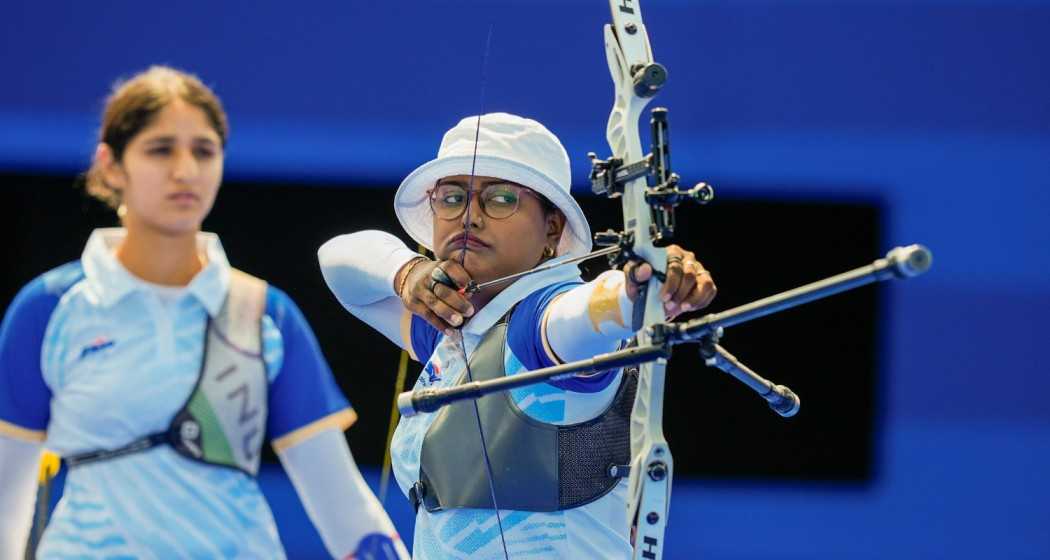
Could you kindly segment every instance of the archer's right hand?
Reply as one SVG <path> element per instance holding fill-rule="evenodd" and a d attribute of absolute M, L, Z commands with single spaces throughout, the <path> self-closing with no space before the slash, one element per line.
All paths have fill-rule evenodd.
<path fill-rule="evenodd" d="M 403 280 L 400 297 L 405 307 L 412 313 L 422 318 L 447 336 L 453 336 L 455 332 L 476 311 L 466 295 L 458 289 L 467 286 L 472 279 L 465 269 L 456 261 L 432 261 L 427 259 L 422 261 L 413 260 L 406 263 L 398 273 L 397 278 Z M 434 270 L 440 267 L 458 288 L 453 288 L 436 281 L 433 277 Z M 407 278 L 402 277 L 407 273 Z"/>

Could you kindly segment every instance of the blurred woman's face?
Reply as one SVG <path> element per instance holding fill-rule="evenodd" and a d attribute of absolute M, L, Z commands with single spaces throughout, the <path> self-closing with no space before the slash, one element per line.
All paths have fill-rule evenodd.
<path fill-rule="evenodd" d="M 212 207 L 222 179 L 224 154 L 221 139 L 201 109 L 177 99 L 158 112 L 153 121 L 128 142 L 122 161 L 106 167 L 106 182 L 121 191 L 124 208 L 122 215 L 124 224 L 128 229 L 145 228 L 167 235 L 178 236 L 196 233 Z"/>

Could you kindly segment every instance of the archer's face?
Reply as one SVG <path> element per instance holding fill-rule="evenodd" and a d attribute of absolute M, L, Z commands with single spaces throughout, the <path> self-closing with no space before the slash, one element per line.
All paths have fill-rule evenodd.
<path fill-rule="evenodd" d="M 527 188 L 499 178 L 460 175 L 444 178 L 438 181 L 432 194 L 432 209 L 438 204 L 465 206 L 461 214 L 448 218 L 435 214 L 433 225 L 434 252 L 439 259 L 460 261 L 474 280 L 481 283 L 532 268 L 543 260 L 545 247 L 556 248 L 566 220 L 559 211 L 546 211 L 538 195 Z M 462 196 L 466 190 L 472 190 L 468 205 Z M 515 204 L 517 208 L 507 216 L 501 216 Z"/>

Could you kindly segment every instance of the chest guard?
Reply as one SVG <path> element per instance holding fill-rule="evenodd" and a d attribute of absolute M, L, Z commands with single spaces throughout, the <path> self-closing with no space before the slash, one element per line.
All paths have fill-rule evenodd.
<path fill-rule="evenodd" d="M 175 415 L 167 430 L 148 435 L 117 449 L 87 452 L 65 458 L 67 465 L 71 467 L 114 458 L 150 449 L 159 445 L 170 445 L 183 456 L 209 464 L 240 470 L 252 476 L 258 473 L 267 415 L 268 376 L 262 354 L 262 318 L 265 308 L 267 286 L 265 282 L 240 271 L 231 270 L 230 286 L 223 306 L 217 316 L 209 319 L 206 327 L 202 364 L 196 385 L 185 403 Z"/>
<path fill-rule="evenodd" d="M 572 425 L 555 425 L 542 422 L 528 416 L 513 403 L 509 392 L 490 395 L 476 400 L 494 474 L 497 500 L 501 508 L 535 512 L 550 512 L 573 508 L 595 501 L 612 490 L 622 477 L 627 477 L 630 454 L 629 420 L 637 381 L 637 370 L 629 369 L 624 371 L 616 394 L 607 409 L 593 419 Z M 471 401 L 461 401 L 442 408 L 424 437 L 420 462 L 420 480 L 413 486 L 409 497 L 417 511 L 421 505 L 431 512 L 460 508 L 493 509 L 489 486 L 483 470 L 479 470 L 485 459 L 477 433 L 477 422 Z M 506 375 L 504 364 L 509 313 L 485 334 L 469 361 L 475 381 L 497 378 Z M 466 382 L 465 372 L 456 384 Z"/>

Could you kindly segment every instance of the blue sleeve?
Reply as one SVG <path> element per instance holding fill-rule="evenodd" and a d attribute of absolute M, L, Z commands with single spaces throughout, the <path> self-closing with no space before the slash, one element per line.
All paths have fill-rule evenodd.
<path fill-rule="evenodd" d="M 283 358 L 281 368 L 269 389 L 267 430 L 271 439 L 280 437 L 332 414 L 349 408 L 349 404 L 337 385 L 313 332 L 298 307 L 285 293 L 271 285 L 268 289 L 266 312 L 280 331 L 283 345 Z"/>
<path fill-rule="evenodd" d="M 67 265 L 35 279 L 18 293 L 5 314 L 0 330 L 0 420 L 20 428 L 36 431 L 46 431 L 49 419 L 51 392 L 44 381 L 41 369 L 41 353 L 47 326 L 66 285 L 57 287 L 50 281 L 74 265 Z M 77 264 L 74 272 L 80 272 Z"/>
<path fill-rule="evenodd" d="M 442 334 L 437 329 L 420 317 L 412 315 L 410 325 L 410 338 L 413 352 L 420 363 L 427 363 L 435 348 Z"/>
<path fill-rule="evenodd" d="M 542 335 L 542 318 L 548 306 L 555 297 L 580 285 L 580 281 L 569 281 L 551 285 L 530 294 L 517 305 L 512 314 L 508 331 L 508 344 L 514 354 L 528 370 L 532 370 L 556 365 L 549 357 L 543 346 Z M 606 388 L 614 378 L 616 372 L 612 370 L 586 377 L 577 377 L 547 382 L 553 386 L 568 391 L 586 393 L 598 392 Z"/>

